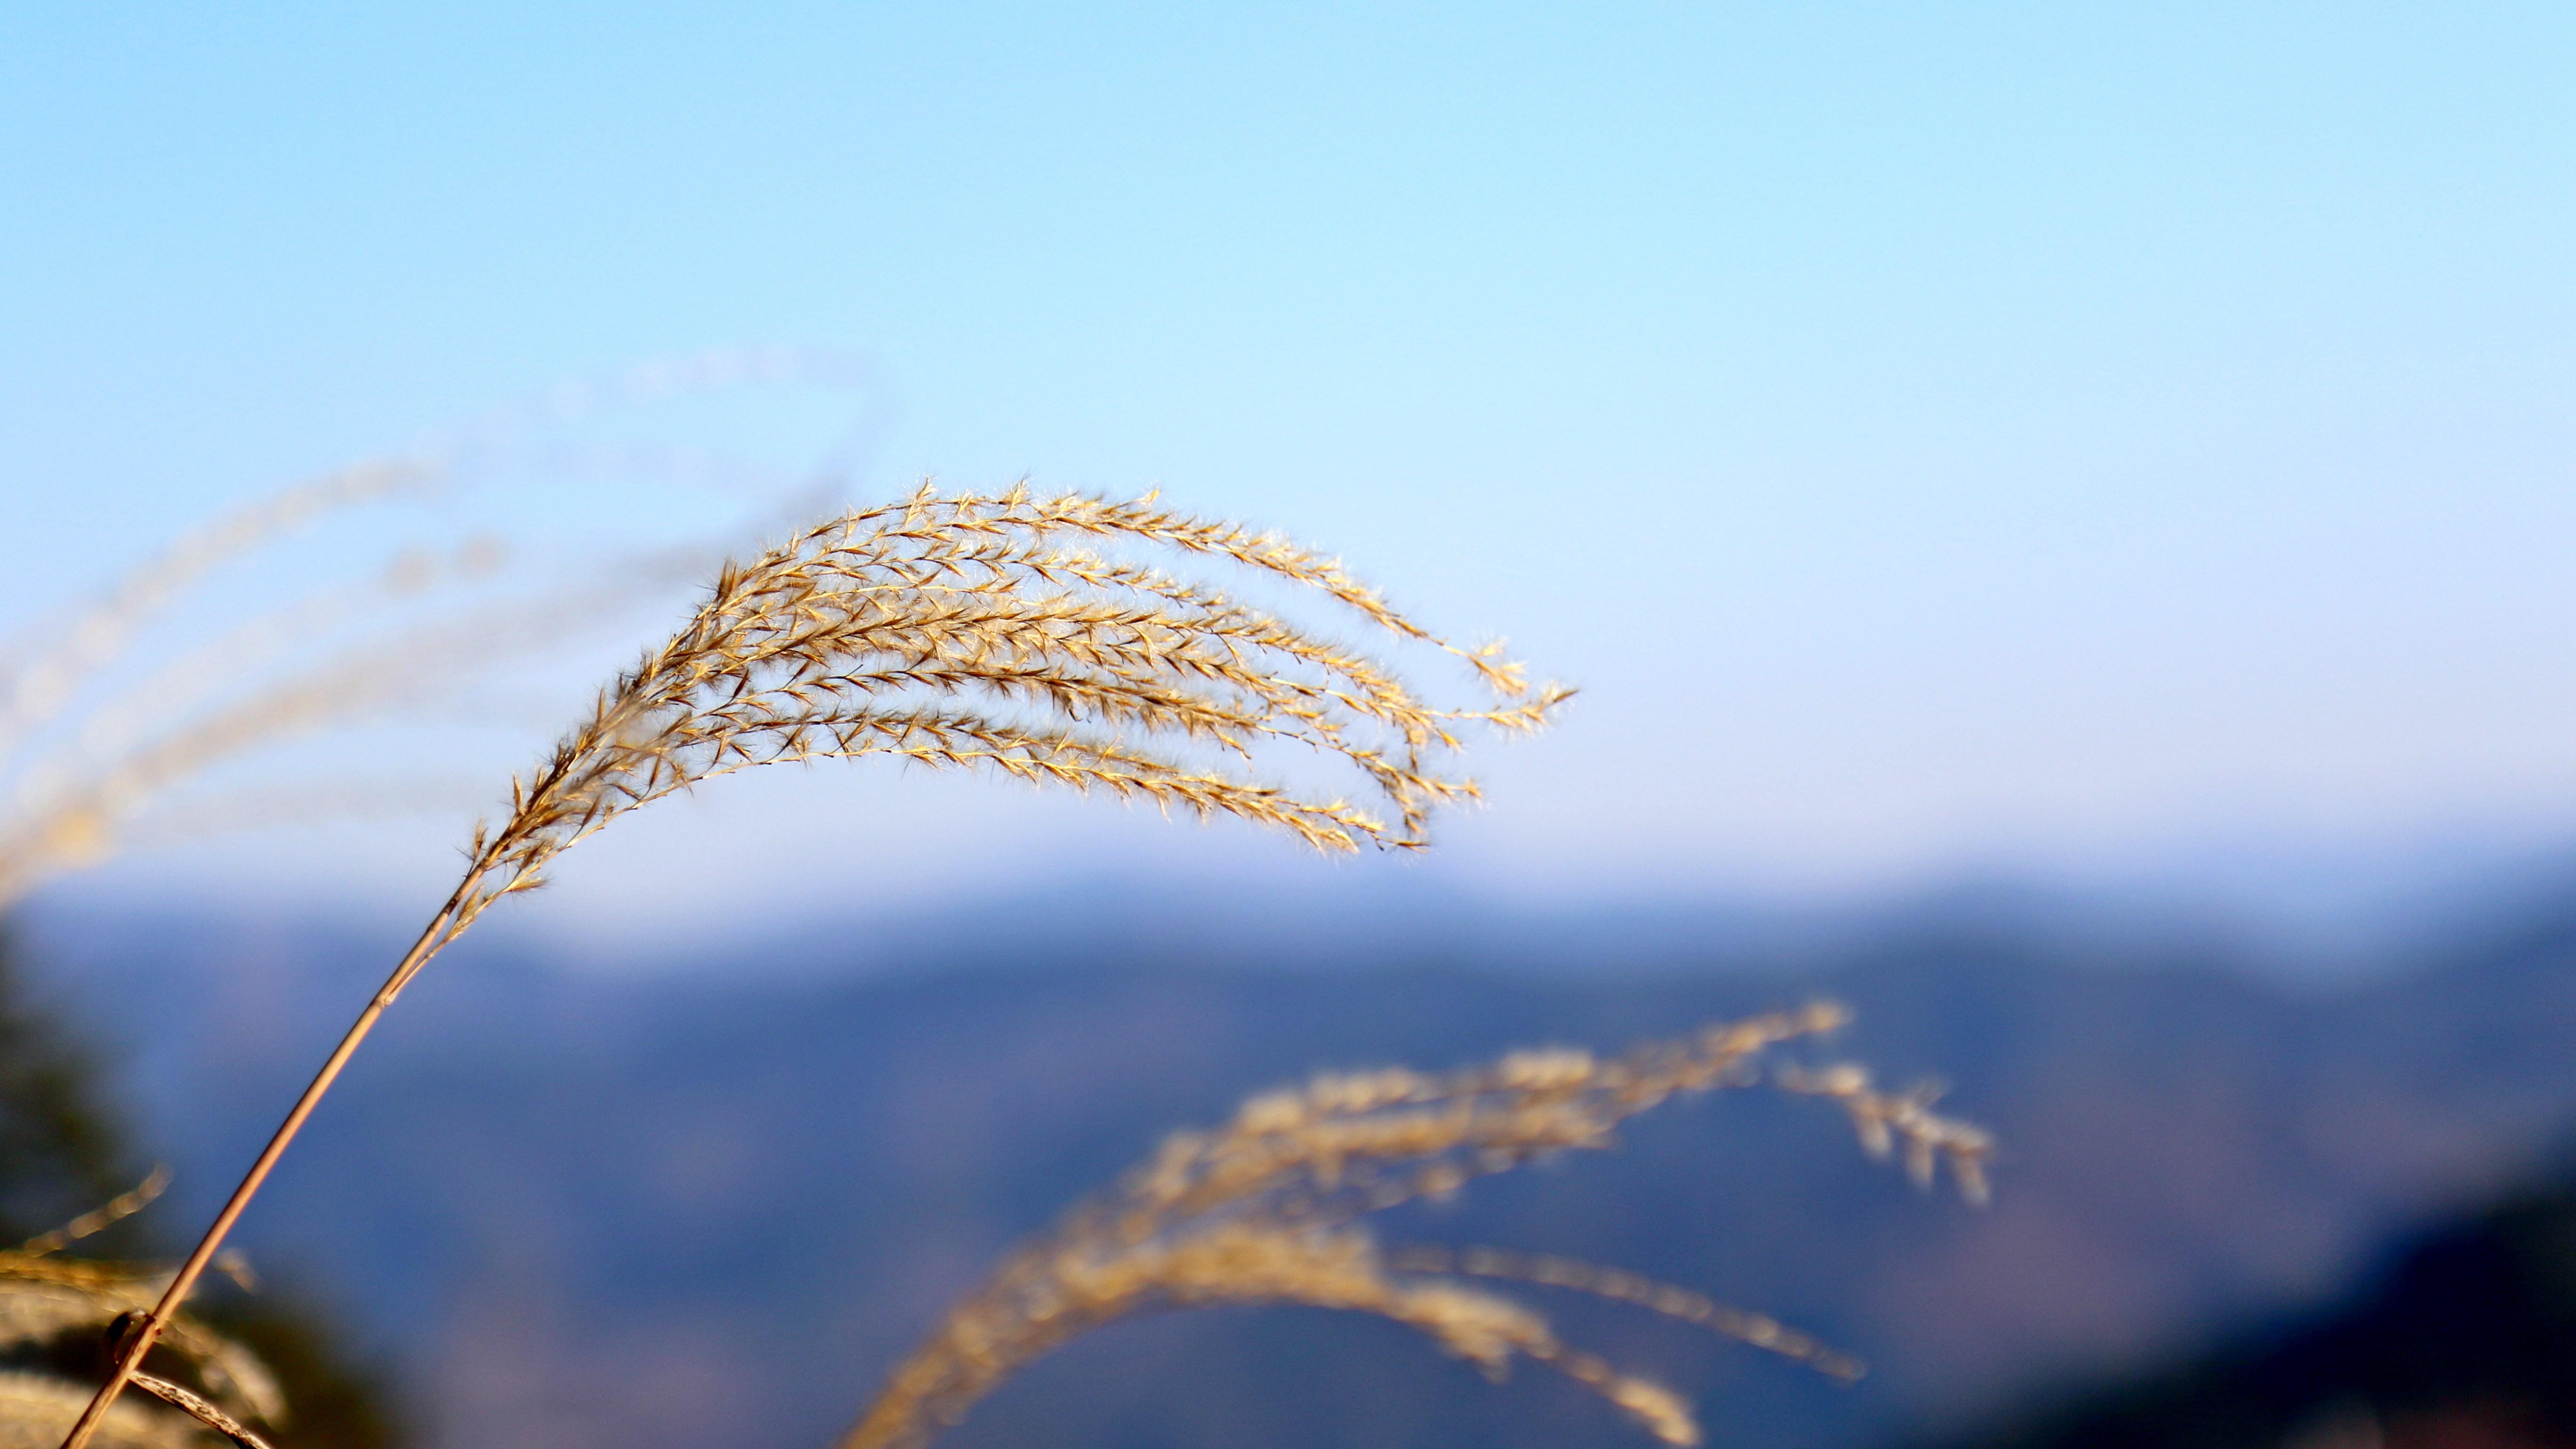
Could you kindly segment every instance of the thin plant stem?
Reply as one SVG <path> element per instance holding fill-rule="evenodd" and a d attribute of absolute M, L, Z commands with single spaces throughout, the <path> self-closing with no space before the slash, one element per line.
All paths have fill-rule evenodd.
<path fill-rule="evenodd" d="M 426 928 L 385 983 L 370 1000 L 310 1082 L 150 1312 L 133 1323 L 115 1348 L 116 1360 L 107 1378 L 66 1437 L 62 1449 L 83 1449 L 119 1395 L 133 1379 L 163 1329 L 171 1321 L 221 1249 L 228 1234 L 338 1076 L 409 978 L 457 934 L 457 899 L 451 898 Z"/>

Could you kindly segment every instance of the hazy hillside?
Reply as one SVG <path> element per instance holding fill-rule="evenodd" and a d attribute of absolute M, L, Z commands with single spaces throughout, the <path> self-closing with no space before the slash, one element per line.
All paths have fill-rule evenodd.
<path fill-rule="evenodd" d="M 2560 1174 L 2409 1241 L 2342 1303 L 2257 1326 L 2149 1372 L 2033 1404 L 1955 1445 L 1953 1449 L 2270 1449 L 2284 1445 L 2378 1445 L 2388 1449 L 2563 1449 L 2576 1442 L 2576 1174 Z"/>
<path fill-rule="evenodd" d="M 1989 932 L 1919 930 L 1753 972 L 1722 954 L 1647 974 L 1468 970 L 1428 949 L 1326 972 L 1255 960 L 1195 968 L 1182 941 L 1145 966 L 1016 955 L 900 978 L 849 979 L 818 940 L 794 974 L 716 961 L 688 979 L 612 981 L 466 951 L 414 990 L 244 1229 L 254 1254 L 341 1297 L 400 1358 L 453 1446 L 822 1443 L 897 1352 L 1008 1241 L 1181 1125 L 1219 1116 L 1244 1091 L 1325 1065 L 1454 1062 L 1520 1043 L 1616 1043 L 1823 992 L 1862 1012 L 1843 1049 L 1899 1081 L 1934 1072 L 2006 1143 L 1993 1209 L 1916 1196 L 1817 1104 L 1723 1095 L 1645 1120 L 1620 1154 L 1569 1162 L 1391 1226 L 1403 1236 L 1557 1249 L 1631 1267 L 1778 1313 L 1865 1355 L 1879 1371 L 1852 1391 L 1669 1325 L 1560 1304 L 1569 1331 L 1694 1391 L 1732 1444 L 1854 1445 L 1970 1420 L 2031 1389 L 2150 1361 L 2204 1331 L 2334 1293 L 2386 1236 L 2528 1170 L 2576 1123 L 2576 925 L 2548 921 L 2341 995 L 2296 993 L 2188 952 L 2149 962 Z M 984 1407 L 953 1443 L 1380 1445 L 1608 1443 L 1629 1432 L 1594 1402 L 1538 1377 L 1499 1392 L 1386 1325 L 1301 1313 L 1240 1314 L 1135 1324 L 1065 1353 Z M 387 943 L 210 924 L 57 920 L 43 933 L 60 993 L 125 1043 L 134 1093 L 183 1169 L 185 1212 L 200 1212 L 365 990 Z"/>

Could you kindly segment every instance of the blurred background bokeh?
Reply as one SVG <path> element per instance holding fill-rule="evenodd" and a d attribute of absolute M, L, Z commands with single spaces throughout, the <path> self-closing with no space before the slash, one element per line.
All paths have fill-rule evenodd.
<path fill-rule="evenodd" d="M 1773 1312 L 1870 1360 L 1854 1388 L 1652 1321 L 1551 1302 L 1592 1341 L 1690 1391 L 1723 1441 L 1772 1449 L 2089 1444 L 2576 1444 L 2576 350 L 2576 24 L 2561 7 L 787 7 L 97 8 L 36 4 L 0 14 L 0 416 L 10 829 L 0 1140 L 0 1208 L 32 1233 L 169 1160 L 178 1184 L 113 1246 L 143 1254 L 187 1239 L 451 879 L 467 827 L 724 555 L 838 504 L 940 483 L 1146 491 L 1332 549 L 1436 628 L 1490 631 L 1582 693 L 1557 729 L 1477 760 L 1490 797 L 1420 858 L 1315 859 L 1243 828 L 864 763 L 730 779 L 626 821 L 495 915 L 414 989 L 243 1227 L 276 1345 L 351 1447 L 824 1442 L 993 1256 L 1176 1128 L 1319 1067 L 1456 1064 L 1520 1044 L 1621 1042 L 1825 994 L 1859 1011 L 1842 1048 L 1999 1133 L 1992 1207 L 1913 1195 L 1814 1106 L 1731 1094 L 1639 1123 L 1624 1150 L 1415 1210 L 1409 1231 L 1614 1262 Z M 1065 1351 L 976 1411 L 951 1443 L 1522 1445 L 1634 1435 L 1596 1401 L 1540 1376 L 1495 1388 L 1384 1323 L 1232 1310 L 1123 1325 Z M 333 477 L 365 485 L 108 638 L 122 578 L 174 579 L 227 512 Z M 244 743 L 161 779 L 159 746 L 247 719 Z"/>

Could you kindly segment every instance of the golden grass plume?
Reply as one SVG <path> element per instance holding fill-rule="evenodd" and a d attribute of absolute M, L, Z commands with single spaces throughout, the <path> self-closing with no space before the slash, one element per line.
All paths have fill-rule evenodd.
<path fill-rule="evenodd" d="M 1081 494 L 941 495 L 926 486 L 904 501 L 856 511 L 802 532 L 746 565 L 727 566 L 692 619 L 612 686 L 535 772 L 515 782 L 508 818 L 474 837 L 468 872 L 445 916 L 452 935 L 501 896 L 538 885 L 555 856 L 629 810 L 725 774 L 761 765 L 880 754 L 935 768 L 983 769 L 1038 784 L 1100 791 L 1279 828 L 1318 848 L 1420 847 L 1433 808 L 1476 795 L 1473 780 L 1447 771 L 1465 725 L 1534 730 L 1571 691 L 1532 684 L 1494 648 L 1463 649 L 1424 630 L 1330 560 L 1270 534 L 1178 513 L 1149 497 L 1119 502 Z M 1437 707 L 1416 696 L 1389 665 L 1191 577 L 1101 550 L 1104 543 L 1210 558 L 1319 593 L 1381 632 L 1455 656 L 1482 681 L 1490 699 L 1478 707 Z M 1251 771 L 1263 748 L 1285 745 L 1343 761 L 1375 805 L 1265 782 Z"/>
<path fill-rule="evenodd" d="M 462 878 L 324 1064 L 138 1331 L 63 1449 L 80 1449 L 338 1073 L 408 982 L 502 897 L 539 886 L 556 857 L 633 809 L 726 774 L 762 765 L 882 755 L 930 767 L 987 770 L 1041 785 L 1105 792 L 1281 829 L 1320 849 L 1422 846 L 1432 811 L 1477 793 L 1453 764 L 1469 725 L 1519 732 L 1539 728 L 1570 691 L 1533 684 L 1494 647 L 1461 648 L 1418 626 L 1332 560 L 1269 533 L 1173 511 L 1149 496 L 1120 502 L 1082 494 L 940 494 L 927 485 L 902 501 L 862 509 L 799 532 L 746 564 L 728 565 L 679 631 L 614 682 L 534 772 L 513 781 L 508 815 L 475 832 Z M 1393 665 L 1173 567 L 1182 560 L 1216 563 L 1318 597 L 1383 637 L 1448 656 L 1481 681 L 1485 698 L 1468 707 L 1432 704 L 1403 683 Z M 1338 763 L 1369 802 L 1265 780 L 1258 767 L 1283 749 Z"/>
<path fill-rule="evenodd" d="M 1946 1162 L 1963 1195 L 1982 1202 L 1991 1140 L 1982 1130 L 1932 1112 L 1928 1093 L 1880 1094 L 1858 1068 L 1764 1069 L 1769 1049 L 1843 1024 L 1839 1007 L 1821 1005 L 1739 1021 L 1608 1057 L 1577 1050 L 1517 1051 L 1489 1065 L 1445 1073 L 1394 1070 L 1328 1076 L 1248 1100 L 1222 1128 L 1174 1134 L 1109 1193 L 1076 1207 L 1049 1232 L 1013 1251 L 901 1364 L 837 1449 L 919 1449 L 1020 1368 L 1074 1337 L 1143 1312 L 1227 1304 L 1294 1304 L 1378 1315 L 1410 1327 L 1498 1379 L 1516 1357 L 1547 1365 L 1599 1394 L 1667 1444 L 1696 1445 L 1702 1434 L 1691 1405 L 1673 1390 L 1562 1342 L 1538 1311 L 1468 1280 L 1514 1281 L 1620 1300 L 1852 1378 L 1860 1366 L 1805 1334 L 1682 1288 L 1574 1260 L 1476 1247 L 1382 1246 L 1360 1218 L 1565 1151 L 1607 1148 L 1620 1123 L 1683 1094 L 1761 1083 L 1838 1102 L 1874 1155 L 1899 1144 L 1920 1183 Z"/>

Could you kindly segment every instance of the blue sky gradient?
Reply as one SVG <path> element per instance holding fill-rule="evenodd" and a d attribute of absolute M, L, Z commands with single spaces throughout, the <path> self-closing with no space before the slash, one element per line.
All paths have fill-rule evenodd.
<path fill-rule="evenodd" d="M 1483 891 L 1783 889 L 2218 853 L 2254 837 L 2401 854 L 2428 840 L 2550 842 L 2576 813 L 2576 487 L 2570 487 L 2576 23 L 2564 6 L 1468 6 L 86 7 L 28 4 L 0 16 L 0 470 L 13 505 L 13 612 L 83 586 L 221 504 L 410 439 L 559 378 L 745 340 L 863 353 L 900 395 L 865 484 L 1037 482 L 1169 495 L 1330 545 L 1439 623 L 1495 630 L 1588 692 L 1561 732 L 1498 760 L 1492 808 L 1457 825 L 1442 879 Z M 1272 854 L 993 790 L 850 771 L 685 805 L 566 882 L 605 909 L 693 869 L 805 898 L 841 867 L 768 864 L 863 851 L 881 888 L 931 892 L 969 870 L 1047 871 L 1186 856 L 1266 872 Z M 375 872 L 415 897 L 450 861 L 443 821 Z M 279 845 L 293 889 L 331 878 L 349 852 Z M 123 869 L 217 878 L 241 860 L 185 853 Z"/>

